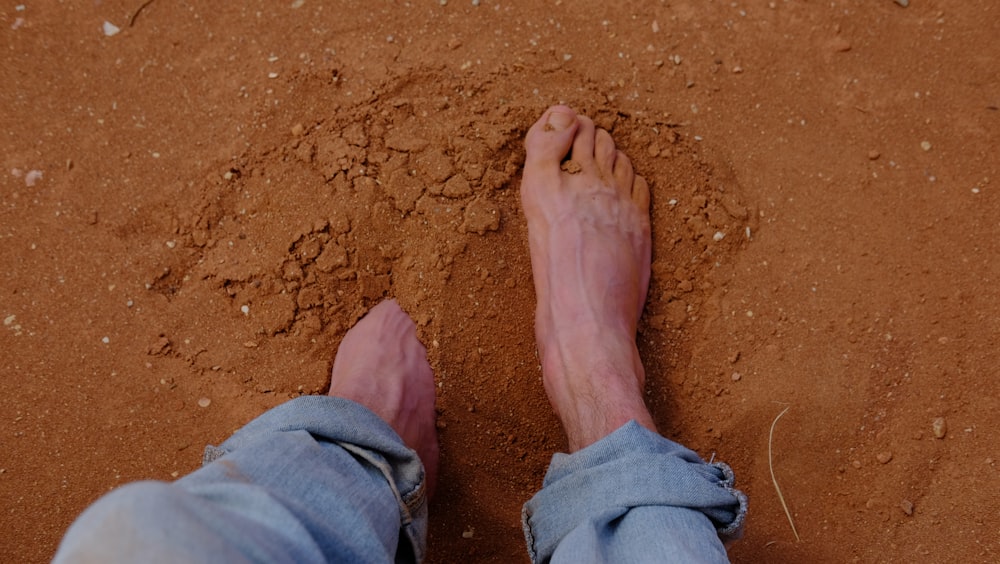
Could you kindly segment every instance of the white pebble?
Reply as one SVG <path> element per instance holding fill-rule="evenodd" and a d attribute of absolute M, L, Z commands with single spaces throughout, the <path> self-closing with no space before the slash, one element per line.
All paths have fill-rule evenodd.
<path fill-rule="evenodd" d="M 718 242 L 719 241 L 723 240 L 726 234 L 720 231 L 719 231 L 714 234 L 713 239 Z"/>
<path fill-rule="evenodd" d="M 241 311 L 244 315 L 248 315 L 249 313 L 249 306 L 247 305 L 242 305 L 240 309 Z"/>
<path fill-rule="evenodd" d="M 109 337 L 106 336 L 101 339 L 104 344 L 109 344 L 110 342 L 110 341 Z"/>
<path fill-rule="evenodd" d="M 211 403 L 210 399 L 206 397 L 203 397 L 198 400 L 198 405 L 203 408 L 207 408 Z"/>
<path fill-rule="evenodd" d="M 175 248 L 176 244 L 176 242 L 171 240 L 172 241 L 166 241 L 165 244 L 167 248 L 171 249 Z"/>
<path fill-rule="evenodd" d="M 928 141 L 922 141 L 920 145 L 923 150 L 926 151 L 930 151 L 932 146 L 930 142 Z"/>
<path fill-rule="evenodd" d="M 24 177 L 25 184 L 27 187 L 31 187 L 35 185 L 37 181 L 43 178 L 43 172 L 39 170 L 30 170 Z"/>
<path fill-rule="evenodd" d="M 103 33 L 108 37 L 116 35 L 120 32 L 120 28 L 109 22 L 105 21 L 103 24 Z"/>
<path fill-rule="evenodd" d="M 273 79 L 277 78 L 280 75 L 276 72 L 271 72 L 268 74 L 268 78 Z"/>
<path fill-rule="evenodd" d="M 2 323 L 6 326 L 13 324 L 16 319 L 16 315 L 11 315 L 7 316 Z"/>

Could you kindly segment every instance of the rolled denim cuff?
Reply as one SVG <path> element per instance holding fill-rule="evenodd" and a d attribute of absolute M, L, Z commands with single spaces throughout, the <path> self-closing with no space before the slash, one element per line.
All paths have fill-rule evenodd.
<path fill-rule="evenodd" d="M 401 531 L 410 544 L 416 561 L 421 562 L 425 557 L 428 520 L 427 498 L 424 468 L 415 451 L 408 448 L 387 422 L 362 405 L 346 399 L 326 396 L 302 396 L 275 407 L 253 420 L 218 447 L 206 446 L 202 465 L 208 465 L 220 458 L 243 447 L 266 440 L 272 435 L 298 431 L 306 431 L 318 442 L 336 444 L 351 454 L 359 463 L 370 466 L 385 477 L 399 505 Z"/>
<path fill-rule="evenodd" d="M 541 491 L 524 505 L 522 520 L 529 553 L 533 562 L 546 562 L 551 559 L 561 541 L 575 529 L 586 523 L 599 528 L 640 507 L 664 507 L 699 512 L 708 518 L 720 540 L 725 542 L 741 538 L 747 507 L 747 497 L 734 487 L 733 471 L 723 463 L 706 463 L 694 452 L 631 421 L 601 440 L 575 453 L 554 455 Z"/>

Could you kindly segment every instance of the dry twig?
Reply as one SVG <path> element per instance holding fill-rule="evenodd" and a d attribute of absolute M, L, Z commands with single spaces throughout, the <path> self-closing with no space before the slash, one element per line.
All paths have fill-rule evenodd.
<path fill-rule="evenodd" d="M 790 405 L 776 416 L 770 428 L 768 444 L 768 454 L 769 468 L 773 484 L 797 542 L 799 542 L 800 538 L 796 530 L 792 517 L 776 480 L 773 468 L 772 453 L 773 435 L 775 426 L 778 420 L 789 410 Z"/>

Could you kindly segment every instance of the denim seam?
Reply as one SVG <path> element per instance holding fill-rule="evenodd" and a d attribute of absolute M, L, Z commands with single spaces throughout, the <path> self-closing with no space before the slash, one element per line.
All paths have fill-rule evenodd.
<path fill-rule="evenodd" d="M 537 563 L 537 552 L 535 546 L 535 538 L 531 529 L 530 516 L 528 513 L 527 505 L 522 507 L 522 527 L 526 542 L 528 554 L 530 559 L 533 564 Z"/>
<path fill-rule="evenodd" d="M 723 462 L 714 462 L 709 465 L 716 468 L 722 473 L 723 478 L 718 485 L 724 489 L 737 499 L 739 507 L 732 522 L 717 530 L 719 537 L 725 541 L 736 540 L 742 536 L 742 531 L 745 521 L 748 509 L 748 499 L 745 493 L 735 488 L 735 473 L 729 465 Z"/>
<path fill-rule="evenodd" d="M 375 460 L 369 451 L 356 445 L 349 443 L 338 441 L 334 443 L 354 455 L 362 459 L 381 473 L 392 491 L 400 510 L 401 525 L 405 526 L 410 524 L 413 520 L 410 504 L 405 500 L 403 495 L 401 494 L 388 466 L 384 461 Z M 422 489 L 419 485 L 410 495 L 419 494 Z"/>

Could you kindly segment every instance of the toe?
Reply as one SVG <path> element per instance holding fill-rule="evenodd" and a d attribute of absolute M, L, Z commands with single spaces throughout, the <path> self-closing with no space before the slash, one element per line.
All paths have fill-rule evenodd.
<path fill-rule="evenodd" d="M 643 212 L 648 213 L 650 205 L 650 191 L 647 181 L 641 176 L 636 176 L 632 188 L 632 198 Z"/>
<path fill-rule="evenodd" d="M 551 106 L 530 129 L 525 139 L 526 155 L 526 163 L 551 164 L 558 166 L 570 151 L 579 123 L 579 119 L 574 111 L 566 106 Z"/>
<path fill-rule="evenodd" d="M 397 316 L 401 314 L 405 314 L 402 310 L 396 299 L 387 299 L 382 301 L 370 309 L 366 316 L 367 317 L 371 316 L 372 317 L 379 318 L 385 316 Z"/>
<path fill-rule="evenodd" d="M 620 151 L 617 151 L 617 156 L 614 162 L 613 175 L 615 187 L 631 196 L 635 177 L 632 165 L 628 157 Z"/>
<path fill-rule="evenodd" d="M 578 116 L 579 126 L 572 147 L 572 158 L 585 168 L 594 167 L 596 129 L 593 121 L 589 118 L 585 116 Z"/>
<path fill-rule="evenodd" d="M 613 172 L 617 155 L 615 144 L 610 134 L 605 129 L 597 129 L 594 142 L 594 155 L 598 171 L 602 177 L 606 178 L 611 176 Z"/>

